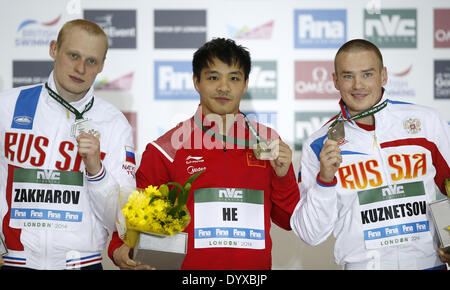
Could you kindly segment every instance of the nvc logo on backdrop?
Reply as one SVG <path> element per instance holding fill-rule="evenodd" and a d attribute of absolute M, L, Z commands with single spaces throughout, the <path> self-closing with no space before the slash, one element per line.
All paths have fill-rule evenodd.
<path fill-rule="evenodd" d="M 364 13 L 364 37 L 375 44 L 380 48 L 417 48 L 417 13 L 416 9 L 383 9 L 380 14 L 372 14 L 365 10 Z"/>
<path fill-rule="evenodd" d="M 313 112 L 295 112 L 294 137 L 294 147 L 296 151 L 301 151 L 304 143 L 308 137 L 318 130 L 327 122 L 334 116 L 338 113 L 336 112 L 327 111 L 321 112 L 315 111 Z"/>
<path fill-rule="evenodd" d="M 277 65 L 276 61 L 269 60 L 271 61 L 253 61 L 249 77 L 248 90 L 246 94 L 244 94 L 243 99 L 277 99 Z"/>

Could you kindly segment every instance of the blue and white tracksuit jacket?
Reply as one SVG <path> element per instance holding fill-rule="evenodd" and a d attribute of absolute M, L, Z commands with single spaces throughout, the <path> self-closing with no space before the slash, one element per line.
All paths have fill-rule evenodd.
<path fill-rule="evenodd" d="M 135 177 L 134 146 L 131 127 L 122 113 L 113 106 L 100 98 L 95 98 L 92 87 L 82 100 L 71 103 L 81 113 L 88 102 L 94 97 L 93 107 L 82 116 L 91 120 L 91 128 L 94 134 L 99 134 L 102 163 L 102 169 L 94 176 L 88 176 L 84 171 L 84 165 L 78 152 L 76 139 L 71 134 L 71 128 L 76 118 L 49 95 L 44 84 L 15 88 L 0 94 L 0 149 L 0 233 L 8 249 L 8 254 L 3 257 L 5 265 L 39 269 L 64 269 L 101 263 L 101 252 L 105 247 L 108 236 L 107 229 L 115 230 L 115 219 L 117 208 L 119 188 L 123 186 L 135 186 Z M 57 92 L 51 72 L 48 82 L 50 87 Z"/>
<path fill-rule="evenodd" d="M 450 128 L 435 110 L 427 107 L 388 99 L 386 107 L 375 114 L 375 130 L 364 130 L 352 121 L 345 122 L 345 139 L 340 145 L 343 160 L 332 184 L 326 184 L 317 179 L 320 168 L 319 155 L 325 142 L 331 121 L 311 136 L 303 146 L 299 179 L 301 198 L 291 218 L 291 227 L 302 240 L 311 245 L 316 245 L 325 241 L 332 232 L 336 240 L 334 251 L 335 262 L 349 269 L 425 269 L 443 266 L 437 252 L 439 242 L 428 204 L 435 201 L 437 196 L 442 196 L 439 191 L 445 194 L 444 181 L 450 177 Z M 347 112 L 341 100 L 341 110 L 344 118 L 350 118 Z M 387 99 L 384 95 L 380 102 Z"/>

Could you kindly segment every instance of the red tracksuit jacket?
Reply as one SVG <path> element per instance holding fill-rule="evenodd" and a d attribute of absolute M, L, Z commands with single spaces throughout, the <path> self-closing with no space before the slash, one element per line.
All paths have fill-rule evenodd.
<path fill-rule="evenodd" d="M 138 188 L 145 188 L 149 185 L 160 185 L 173 180 L 182 184 L 195 172 L 204 171 L 193 183 L 187 203 L 191 216 L 191 222 L 184 231 L 188 234 L 188 249 L 181 269 L 270 269 L 272 241 L 270 235 L 271 219 L 282 228 L 290 230 L 289 220 L 300 196 L 292 165 L 286 176 L 279 178 L 268 161 L 256 159 L 252 148 L 232 144 L 234 137 L 223 147 L 222 138 L 215 138 L 203 130 L 217 128 L 203 118 L 200 107 L 195 116 L 179 124 L 155 141 L 147 145 L 139 168 L 136 174 Z M 250 140 L 254 139 L 244 118 L 239 114 L 237 120 L 227 134 L 242 140 Z M 250 122 L 263 139 L 279 138 L 275 131 L 255 122 Z M 123 243 L 115 232 L 108 251 L 111 258 L 114 250 Z M 202 131 L 201 121 L 204 126 Z"/>

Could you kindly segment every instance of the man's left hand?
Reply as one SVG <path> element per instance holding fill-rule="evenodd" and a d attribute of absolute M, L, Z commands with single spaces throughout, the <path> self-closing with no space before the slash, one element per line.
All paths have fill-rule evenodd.
<path fill-rule="evenodd" d="M 76 138 L 78 145 L 78 152 L 82 158 L 87 172 L 91 175 L 95 175 L 100 171 L 102 166 L 101 163 L 100 146 L 100 142 L 98 138 L 90 134 L 85 133 L 81 133 Z"/>
<path fill-rule="evenodd" d="M 439 248 L 438 251 L 441 261 L 445 263 L 450 264 L 450 253 L 448 253 L 444 252 L 443 248 Z"/>
<path fill-rule="evenodd" d="M 289 169 L 290 165 L 292 161 L 292 151 L 289 146 L 280 139 L 279 139 L 272 142 L 268 147 L 272 149 L 272 153 L 275 159 L 269 161 L 274 170 L 278 177 L 284 177 L 287 173 Z"/>

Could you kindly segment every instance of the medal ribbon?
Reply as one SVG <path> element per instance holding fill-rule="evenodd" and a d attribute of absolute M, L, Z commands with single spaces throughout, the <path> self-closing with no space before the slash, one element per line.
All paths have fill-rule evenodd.
<path fill-rule="evenodd" d="M 347 119 L 343 118 L 342 116 L 342 112 L 340 112 L 338 117 L 336 119 L 330 126 L 331 129 L 337 122 L 340 122 L 354 120 L 366 117 L 374 114 L 380 111 L 386 107 L 387 105 L 387 100 L 384 101 L 378 105 L 372 107 L 366 110 Z"/>
<path fill-rule="evenodd" d="M 76 120 L 80 120 L 83 119 L 83 114 L 90 110 L 92 108 L 94 101 L 94 97 L 92 97 L 92 98 L 81 113 L 69 103 L 60 96 L 48 86 L 48 83 L 45 83 L 45 86 L 50 96 L 63 106 L 68 110 L 74 114 Z"/>
<path fill-rule="evenodd" d="M 247 127 L 248 128 L 250 133 L 256 140 L 256 141 L 241 139 L 232 137 L 218 133 L 217 133 L 210 129 L 208 129 L 204 126 L 199 118 L 198 114 L 194 114 L 194 119 L 197 125 L 202 128 L 203 131 L 211 136 L 222 139 L 225 142 L 233 143 L 237 145 L 240 145 L 249 147 L 255 144 L 257 144 L 261 142 L 261 138 L 260 138 L 258 133 L 257 132 L 253 127 L 244 113 L 241 112 Z"/>

